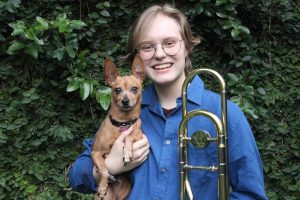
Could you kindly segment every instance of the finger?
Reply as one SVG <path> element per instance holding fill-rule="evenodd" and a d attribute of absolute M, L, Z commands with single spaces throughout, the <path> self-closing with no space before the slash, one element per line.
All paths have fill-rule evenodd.
<path fill-rule="evenodd" d="M 146 146 L 148 146 L 148 149 L 150 145 L 146 136 L 145 137 L 144 134 L 142 139 L 137 141 L 133 143 L 133 150 L 136 150 Z"/>
<path fill-rule="evenodd" d="M 141 159 L 145 157 L 147 157 L 147 156 L 149 153 L 150 152 L 149 147 L 148 145 L 145 146 L 133 152 L 133 160 L 136 159 Z"/>
<path fill-rule="evenodd" d="M 141 152 L 141 154 L 136 157 L 134 157 L 132 162 L 133 162 L 135 166 L 137 166 L 141 164 L 143 162 L 148 158 L 148 155 L 150 151 L 148 148 L 146 151 Z"/>

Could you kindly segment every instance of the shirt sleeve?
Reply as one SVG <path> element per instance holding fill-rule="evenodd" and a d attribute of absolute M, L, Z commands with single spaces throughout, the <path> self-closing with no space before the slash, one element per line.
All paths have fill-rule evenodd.
<path fill-rule="evenodd" d="M 81 155 L 80 154 L 73 164 L 70 170 L 69 177 L 69 181 L 70 185 L 75 191 L 83 193 L 95 193 L 96 191 L 96 183 L 93 176 L 93 163 L 92 159 L 90 155 L 91 154 L 91 150 L 92 140 L 87 138 L 84 142 L 84 147 L 85 145 L 86 149 Z"/>
<path fill-rule="evenodd" d="M 229 129 L 230 136 L 228 136 L 230 145 L 229 148 L 229 174 L 232 192 L 230 198 L 232 200 L 254 200 L 256 199 L 263 200 L 267 199 L 264 188 L 264 180 L 262 164 L 259 152 L 250 126 L 246 118 L 242 112 L 238 111 L 235 116 L 233 121 L 236 122 Z"/>

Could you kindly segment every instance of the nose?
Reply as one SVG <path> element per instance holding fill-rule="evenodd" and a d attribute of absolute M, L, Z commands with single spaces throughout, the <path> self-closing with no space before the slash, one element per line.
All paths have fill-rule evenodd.
<path fill-rule="evenodd" d="M 129 98 L 128 97 L 124 97 L 124 99 L 122 99 L 122 105 L 125 106 L 129 106 Z"/>
<path fill-rule="evenodd" d="M 160 44 L 156 44 L 155 49 L 155 55 L 153 55 L 157 58 L 162 58 L 166 56 L 166 54 L 163 49 L 163 46 Z"/>

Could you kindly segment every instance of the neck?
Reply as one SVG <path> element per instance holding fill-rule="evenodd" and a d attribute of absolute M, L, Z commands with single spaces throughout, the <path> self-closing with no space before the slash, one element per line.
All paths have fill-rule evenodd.
<path fill-rule="evenodd" d="M 185 77 L 184 76 L 178 80 L 173 82 L 174 83 L 159 84 L 155 84 L 155 88 L 160 102 L 161 106 L 166 109 L 170 109 L 175 108 L 177 104 L 176 103 L 177 98 L 181 96 L 181 93 L 182 85 L 184 81 Z"/>

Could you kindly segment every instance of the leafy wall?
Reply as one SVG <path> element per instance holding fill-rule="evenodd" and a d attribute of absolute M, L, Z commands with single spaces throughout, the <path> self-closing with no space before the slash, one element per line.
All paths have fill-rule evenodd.
<path fill-rule="evenodd" d="M 82 142 L 84 138 L 92 137 L 99 124 L 108 105 L 109 91 L 103 84 L 102 63 L 107 55 L 114 57 L 124 73 L 128 70 L 128 64 L 116 59 L 121 55 L 125 55 L 129 28 L 138 14 L 149 5 L 165 1 L 120 1 L 72 0 L 67 1 L 51 0 L 27 1 L 15 0 L 1 0 L 0 5 L 0 77 L 1 81 L 0 100 L 0 199 L 87 199 L 92 196 L 72 192 L 68 184 L 67 171 L 76 157 L 83 149 Z M 228 84 L 229 98 L 238 103 L 248 117 L 253 129 L 263 159 L 267 194 L 270 199 L 297 199 L 300 195 L 300 130 L 299 105 L 300 93 L 299 89 L 300 67 L 300 2 L 292 0 L 242 0 L 190 1 L 169 1 L 185 12 L 192 24 L 195 34 L 202 37 L 202 42 L 195 50 L 192 58 L 194 67 L 205 66 L 215 69 L 223 74 Z"/>

